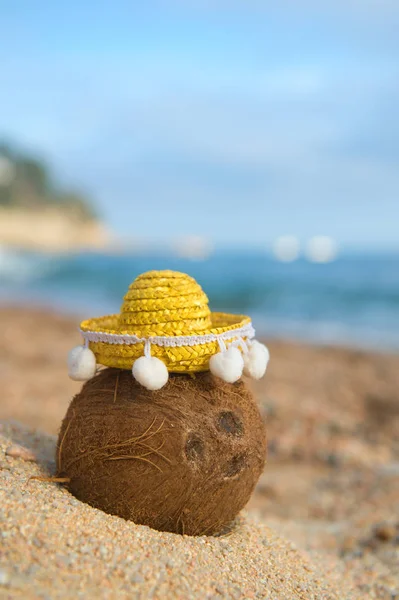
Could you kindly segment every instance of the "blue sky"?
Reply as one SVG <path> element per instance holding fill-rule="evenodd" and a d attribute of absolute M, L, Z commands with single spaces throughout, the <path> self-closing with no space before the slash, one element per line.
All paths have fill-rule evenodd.
<path fill-rule="evenodd" d="M 98 202 L 101 213 L 114 230 L 125 236 L 159 239 L 189 234 L 202 234 L 221 245 L 266 245 L 278 235 L 294 234 L 303 239 L 320 234 L 334 236 L 343 247 L 399 249 L 399 3 L 395 0 L 340 0 L 320 2 L 315 0 L 239 1 L 100 2 L 71 0 L 67 3 L 9 0 L 2 5 L 2 34 L 0 42 L 0 135 L 38 152 L 51 163 L 62 182 L 87 191 Z"/>

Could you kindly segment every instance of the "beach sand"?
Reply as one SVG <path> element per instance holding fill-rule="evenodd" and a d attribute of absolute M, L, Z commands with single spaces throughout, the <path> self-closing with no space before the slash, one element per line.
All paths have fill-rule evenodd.
<path fill-rule="evenodd" d="M 332 561 L 322 567 L 280 537 L 264 524 L 256 523 L 248 517 L 240 517 L 229 535 L 220 537 L 190 537 L 158 532 L 106 514 L 78 501 L 68 492 L 57 485 L 28 479 L 32 475 L 40 475 L 54 471 L 55 438 L 41 434 L 33 434 L 18 426 L 5 424 L 0 441 L 2 467 L 2 494 L 0 502 L 3 521 L 2 540 L 5 550 L 5 560 L 0 572 L 0 580 L 11 598 L 236 598 L 291 598 L 339 600 L 345 592 L 345 598 L 358 598 L 346 579 L 339 581 L 340 573 Z M 15 454 L 16 441 L 31 453 L 29 457 L 7 457 L 7 453 Z"/>
<path fill-rule="evenodd" d="M 269 444 L 268 462 L 245 515 L 241 517 L 229 536 L 218 538 L 192 538 L 161 533 L 106 515 L 77 501 L 60 485 L 27 480 L 31 474 L 53 473 L 54 439 L 71 398 L 81 387 L 67 378 L 65 363 L 68 350 L 80 341 L 76 320 L 47 310 L 0 308 L 0 369 L 1 389 L 0 418 L 22 422 L 34 432 L 12 423 L 4 425 L 0 459 L 2 527 L 1 545 L 6 551 L 0 572 L 0 598 L 130 597 L 179 598 L 352 598 L 398 599 L 399 579 L 399 356 L 275 341 L 268 343 L 272 357 L 267 376 L 252 386 L 267 425 Z M 12 449 L 13 444 L 21 444 L 26 450 Z"/>

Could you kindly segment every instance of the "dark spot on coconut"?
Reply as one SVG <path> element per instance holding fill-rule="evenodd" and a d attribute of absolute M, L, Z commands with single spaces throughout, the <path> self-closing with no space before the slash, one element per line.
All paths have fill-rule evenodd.
<path fill-rule="evenodd" d="M 229 463 L 225 472 L 225 477 L 230 478 L 231 478 L 239 474 L 245 467 L 245 456 L 243 455 L 238 455 L 233 457 Z"/>
<path fill-rule="evenodd" d="M 227 411 L 220 413 L 218 420 L 218 427 L 223 431 L 231 435 L 239 436 L 243 434 L 243 425 L 241 421 L 238 416 L 234 412 Z"/>
<path fill-rule="evenodd" d="M 185 453 L 189 461 L 197 461 L 202 459 L 204 455 L 204 444 L 202 440 L 195 434 L 189 434 L 186 442 L 185 449 Z"/>

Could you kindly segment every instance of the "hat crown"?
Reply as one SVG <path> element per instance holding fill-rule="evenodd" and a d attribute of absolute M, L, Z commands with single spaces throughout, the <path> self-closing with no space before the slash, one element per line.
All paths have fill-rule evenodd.
<path fill-rule="evenodd" d="M 163 271 L 149 271 L 137 277 L 130 286 L 124 298 L 119 317 L 119 325 L 122 329 L 141 336 L 184 335 L 191 335 L 197 332 L 201 332 L 211 327 L 211 315 L 208 303 L 208 298 L 198 283 L 192 277 L 180 272 L 167 270 Z"/>

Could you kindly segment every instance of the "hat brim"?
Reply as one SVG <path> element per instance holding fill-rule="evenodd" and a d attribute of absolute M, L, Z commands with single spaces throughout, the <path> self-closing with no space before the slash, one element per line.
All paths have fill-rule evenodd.
<path fill-rule="evenodd" d="M 135 335 L 134 331 L 119 328 L 119 315 L 112 315 L 90 319 L 82 322 L 80 328 L 84 339 L 96 356 L 97 363 L 105 366 L 126 369 L 131 369 L 135 360 L 144 354 L 145 344 L 149 343 L 151 347 L 151 355 L 163 361 L 169 372 L 186 373 L 204 371 L 209 370 L 209 361 L 212 356 L 220 351 L 221 344 L 243 341 L 254 338 L 254 331 L 252 327 L 251 320 L 248 316 L 223 313 L 211 313 L 211 325 L 207 330 L 194 331 L 187 336 L 150 336 L 146 337 Z"/>

